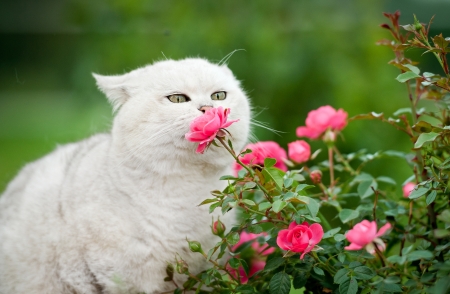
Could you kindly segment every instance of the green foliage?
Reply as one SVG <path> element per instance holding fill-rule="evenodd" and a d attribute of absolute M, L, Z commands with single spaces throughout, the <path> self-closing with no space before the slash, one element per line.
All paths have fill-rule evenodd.
<path fill-rule="evenodd" d="M 383 42 L 394 50 L 395 58 L 391 63 L 403 72 L 397 80 L 408 85 L 411 108 L 397 110 L 391 118 L 382 114 L 372 113 L 355 116 L 348 121 L 379 120 L 410 136 L 411 154 L 392 150 L 369 153 L 364 150 L 346 154 L 340 152 L 336 141 L 321 136 L 330 156 L 326 162 L 312 159 L 297 170 L 282 171 L 274 167 L 276 159 L 266 158 L 263 165 L 244 165 L 234 151 L 230 150 L 231 155 L 243 168 L 238 177 L 226 176 L 220 178 L 230 184 L 222 191 L 212 191 L 213 198 L 206 199 L 199 205 L 209 205 L 211 212 L 219 208 L 225 214 L 231 209 L 239 210 L 242 216 L 238 225 L 230 229 L 208 254 L 197 251 L 213 264 L 211 268 L 193 277 L 191 273 L 183 289 L 199 289 L 203 285 L 210 286 L 209 293 L 293 293 L 299 289 L 312 293 L 332 292 L 338 293 L 445 293 L 450 290 L 448 279 L 450 272 L 450 210 L 449 206 L 450 148 L 449 133 L 450 105 L 448 65 L 446 59 L 448 41 L 437 37 L 430 46 L 427 26 L 417 23 L 406 28 L 413 33 L 408 38 L 398 25 L 399 14 L 386 14 L 392 24 L 383 26 L 391 31 L 395 41 Z M 292 251 L 282 250 L 281 231 L 294 222 L 298 225 L 305 222 L 319 224 L 325 232 L 319 244 L 310 249 L 292 247 Z M 387 157 L 403 158 L 411 167 L 411 176 L 403 183 L 414 182 L 414 190 L 402 193 L 396 192 L 397 182 L 389 176 L 366 172 L 366 164 Z M 446 75 L 439 77 L 421 72 L 414 62 L 404 57 L 404 50 L 419 47 L 436 55 Z M 380 233 L 356 250 L 348 249 L 348 234 L 362 224 L 363 220 L 391 226 L 389 233 Z M 220 260 L 228 249 L 237 244 L 244 231 L 258 234 L 257 239 L 244 242 L 224 260 Z M 312 182 L 310 171 L 319 169 L 324 174 L 329 173 L 329 179 Z M 265 262 L 265 266 L 254 271 L 255 263 Z M 421 103 L 430 102 L 436 104 L 434 108 Z M 360 234 L 371 234 L 368 230 Z M 222 138 L 219 143 L 226 144 Z"/>

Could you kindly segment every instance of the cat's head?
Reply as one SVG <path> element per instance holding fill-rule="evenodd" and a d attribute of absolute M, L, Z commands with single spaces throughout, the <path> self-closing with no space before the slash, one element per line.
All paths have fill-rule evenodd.
<path fill-rule="evenodd" d="M 191 164 L 195 162 L 209 163 L 217 165 L 227 165 L 232 161 L 232 157 L 224 149 L 213 146 L 203 154 L 195 154 L 197 143 L 190 142 L 185 139 L 185 135 L 189 130 L 189 125 L 192 120 L 202 114 L 206 106 L 230 108 L 229 120 L 240 119 L 228 128 L 231 134 L 234 147 L 236 151 L 240 151 L 248 140 L 250 121 L 250 104 L 238 81 L 226 65 L 217 65 L 200 58 L 189 58 L 181 60 L 164 60 L 132 71 L 123 75 L 109 76 L 102 76 L 94 74 L 98 87 L 105 93 L 116 112 L 112 131 L 114 145 L 125 157 L 129 156 L 131 160 L 141 161 L 145 165 L 147 160 L 158 160 L 162 164 L 173 160 L 174 164 Z"/>

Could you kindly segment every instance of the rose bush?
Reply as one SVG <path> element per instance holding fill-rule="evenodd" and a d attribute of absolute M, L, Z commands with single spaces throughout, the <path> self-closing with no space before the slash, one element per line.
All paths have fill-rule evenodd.
<path fill-rule="evenodd" d="M 389 62 L 400 70 L 397 81 L 405 84 L 408 90 L 404 100 L 410 105 L 390 115 L 375 113 L 361 114 L 348 118 L 346 111 L 326 105 L 310 112 L 305 124 L 297 129 L 298 136 L 320 141 L 328 152 L 310 151 L 302 144 L 301 149 L 289 147 L 289 157 L 298 164 L 293 169 L 283 148 L 273 141 L 250 144 L 242 151 L 235 151 L 230 140 L 224 140 L 225 131 L 216 136 L 227 125 L 226 118 L 214 124 L 214 128 L 207 127 L 211 114 L 199 119 L 194 131 L 201 133 L 187 136 L 204 145 L 198 148 L 202 151 L 214 140 L 228 151 L 235 160 L 235 174 L 220 177 L 226 184 L 225 189 L 212 191 L 212 197 L 203 201 L 200 205 L 209 205 L 209 212 L 219 210 L 224 214 L 231 210 L 237 210 L 239 218 L 236 224 L 219 232 L 220 225 L 213 223 L 212 232 L 221 238 L 214 247 L 202 249 L 198 242 L 189 241 L 189 248 L 210 262 L 211 267 L 199 273 L 190 272 L 188 265 L 180 255 L 176 257 L 176 264 L 168 266 L 166 281 L 173 282 L 175 294 L 194 290 L 198 293 L 288 294 L 313 293 L 392 293 L 433 294 L 450 293 L 450 208 L 449 204 L 450 152 L 450 74 L 446 57 L 450 50 L 450 40 L 440 35 L 429 38 L 429 27 L 417 21 L 411 25 L 399 26 L 399 12 L 385 15 L 391 23 L 381 25 L 390 32 L 394 40 L 382 40 L 378 43 L 394 50 L 394 59 Z M 344 126 L 359 120 L 375 120 L 394 126 L 411 145 L 411 150 L 387 150 L 370 153 L 366 150 L 359 150 L 346 154 L 341 151 L 339 138 L 345 136 Z M 412 173 L 403 186 L 388 175 L 370 174 L 366 164 L 382 158 L 401 158 Z M 445 75 L 419 71 L 416 62 L 405 57 L 405 50 L 420 48 L 436 57 Z M 187 280 L 182 286 L 173 281 L 173 269 L 187 276 Z"/>

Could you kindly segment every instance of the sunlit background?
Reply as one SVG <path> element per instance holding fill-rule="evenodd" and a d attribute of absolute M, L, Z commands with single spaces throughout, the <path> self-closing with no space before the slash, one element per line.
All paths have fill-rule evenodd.
<path fill-rule="evenodd" d="M 414 12 L 422 22 L 428 22 L 432 15 L 436 15 L 431 36 L 442 31 L 446 37 L 450 35 L 450 1 L 443 0 L 365 1 L 336 0 L 296 1 L 199 1 L 128 1 L 124 0 L 102 1 L 80 0 L 17 0 L 2 2 L 0 8 L 0 193 L 22 166 L 54 149 L 57 145 L 79 140 L 94 133 L 109 130 L 111 121 L 111 108 L 102 94 L 97 90 L 91 73 L 120 74 L 165 57 L 178 59 L 190 56 L 201 56 L 217 62 L 233 50 L 244 49 L 235 53 L 229 61 L 229 66 L 249 93 L 259 121 L 266 122 L 273 128 L 286 133 L 280 136 L 263 129 L 254 129 L 259 140 L 275 140 L 285 147 L 288 142 L 295 140 L 295 127 L 303 125 L 307 112 L 326 104 L 345 109 L 351 116 L 372 111 L 390 114 L 399 108 L 409 106 L 405 86 L 394 80 L 399 72 L 387 63 L 393 57 L 388 48 L 375 46 L 377 40 L 390 37 L 389 32 L 378 27 L 385 21 L 382 11 L 393 12 L 400 8 L 403 24 L 411 23 Z M 409 139 L 379 121 L 355 121 L 346 128 L 338 144 L 344 153 L 364 148 L 371 151 L 394 149 L 408 151 L 410 147 Z M 391 175 L 401 183 L 409 174 L 407 163 L 390 159 L 369 165 L 374 172 Z M 424 66 L 431 71 L 439 72 L 431 57 L 425 56 Z M 313 149 L 324 147 L 318 142 L 313 142 Z M 421 52 L 410 52 L 411 56 L 420 56 Z"/>

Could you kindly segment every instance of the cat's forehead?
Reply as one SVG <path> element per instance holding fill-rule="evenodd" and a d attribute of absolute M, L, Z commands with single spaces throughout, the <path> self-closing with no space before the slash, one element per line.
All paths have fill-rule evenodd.
<path fill-rule="evenodd" d="M 224 87 L 232 87 L 237 86 L 237 82 L 230 70 L 225 66 L 220 66 L 199 58 L 191 58 L 177 61 L 173 60 L 167 60 L 158 62 L 142 68 L 139 75 L 141 79 L 144 79 L 154 87 L 161 89 L 167 89 L 167 88 L 183 90 L 208 90 L 215 89 L 219 90 Z"/>

